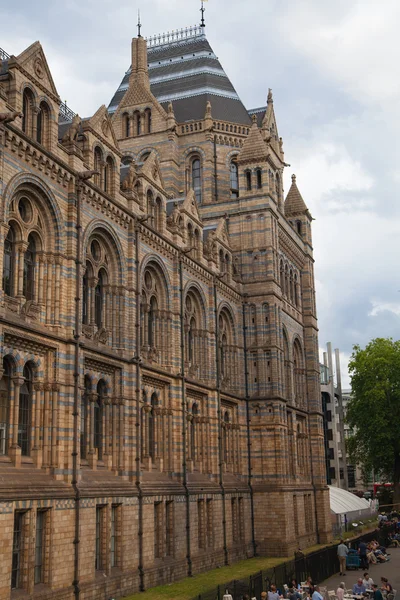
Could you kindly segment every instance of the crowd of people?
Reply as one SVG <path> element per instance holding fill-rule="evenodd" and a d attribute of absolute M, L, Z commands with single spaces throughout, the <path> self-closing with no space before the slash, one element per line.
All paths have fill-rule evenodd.
<path fill-rule="evenodd" d="M 382 546 L 377 540 L 371 540 L 368 544 L 362 541 L 359 545 L 357 553 L 355 555 L 359 560 L 362 569 L 368 569 L 370 564 L 374 564 L 388 562 L 390 559 L 390 553 L 387 552 L 386 547 Z M 342 539 L 337 550 L 340 567 L 340 575 L 346 575 L 346 562 L 349 556 L 351 551 Z M 400 545 L 398 540 L 388 538 L 391 544 L 395 541 Z"/>

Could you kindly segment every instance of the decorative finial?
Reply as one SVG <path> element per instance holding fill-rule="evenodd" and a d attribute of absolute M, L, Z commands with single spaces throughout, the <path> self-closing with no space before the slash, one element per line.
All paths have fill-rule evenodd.
<path fill-rule="evenodd" d="M 294 184 L 296 183 L 296 176 L 294 173 L 291 177 L 293 185 Z"/>
<path fill-rule="evenodd" d="M 255 123 L 257 122 L 257 118 L 256 114 L 253 114 L 252 117 L 252 122 Z"/>
<path fill-rule="evenodd" d="M 274 101 L 273 100 L 272 90 L 273 89 L 269 88 L 267 102 L 268 104 Z"/>
<path fill-rule="evenodd" d="M 207 0 L 202 0 L 201 3 L 201 7 L 200 11 L 202 14 L 201 23 L 201 27 L 204 28 L 205 28 L 205 16 L 204 18 L 205 10 L 206 10 L 204 6 L 204 1 L 209 1 Z"/>
<path fill-rule="evenodd" d="M 138 38 L 141 38 L 141 30 L 142 26 L 141 21 L 140 10 L 138 10 L 138 22 L 137 26 L 138 28 Z"/>

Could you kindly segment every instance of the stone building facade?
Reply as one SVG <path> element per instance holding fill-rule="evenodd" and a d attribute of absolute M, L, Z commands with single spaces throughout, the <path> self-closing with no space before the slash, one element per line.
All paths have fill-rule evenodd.
<path fill-rule="evenodd" d="M 324 469 L 324 444 L 319 379 L 318 346 L 310 214 L 294 181 L 285 201 L 281 179 L 285 163 L 270 91 L 267 107 L 247 112 L 207 42 L 203 28 L 194 28 L 162 38 L 132 40 L 132 65 L 108 109 L 103 104 L 91 118 L 81 119 L 61 103 L 41 45 L 37 42 L 15 57 L 0 51 L 0 184 L 2 289 L 0 310 L 1 368 L 0 388 L 0 597 L 5 600 L 13 597 L 94 600 L 135 591 L 253 555 L 282 555 L 330 537 L 329 501 Z"/>

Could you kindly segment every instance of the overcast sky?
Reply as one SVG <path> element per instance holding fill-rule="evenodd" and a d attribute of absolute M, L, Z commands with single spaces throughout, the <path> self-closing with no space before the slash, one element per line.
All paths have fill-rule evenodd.
<path fill-rule="evenodd" d="M 303 196 L 316 220 L 313 225 L 321 348 L 328 340 L 341 349 L 344 371 L 354 343 L 363 345 L 376 336 L 400 337 L 400 279 L 398 266 L 400 249 L 400 214 L 398 192 L 400 180 L 400 119 L 400 78 L 398 72 L 400 53 L 400 2 L 396 0 L 334 0 L 208 0 L 207 5 L 207 37 L 247 108 L 265 105 L 268 87 L 273 89 L 279 134 L 283 137 L 286 161 L 292 165 L 286 171 L 286 192 L 293 171 Z M 89 116 L 103 103 L 107 105 L 130 64 L 130 39 L 136 34 L 137 8 L 141 9 L 144 37 L 197 23 L 200 17 L 199 0 L 75 0 L 30 2 L 14 0 L 0 7 L 0 46 L 10 54 L 16 55 L 35 40 L 41 40 L 59 93 L 80 116 Z"/>

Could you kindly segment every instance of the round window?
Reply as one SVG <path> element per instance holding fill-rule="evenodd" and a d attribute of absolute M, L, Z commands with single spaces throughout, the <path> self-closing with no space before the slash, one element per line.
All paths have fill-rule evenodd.
<path fill-rule="evenodd" d="M 27 198 L 21 198 L 19 201 L 18 206 L 18 210 L 21 217 L 24 222 L 28 222 L 31 220 L 32 212 L 31 204 Z"/>
<path fill-rule="evenodd" d="M 99 261 L 101 257 L 101 250 L 100 245 L 97 240 L 93 240 L 91 243 L 90 249 L 91 253 L 92 256 L 95 261 Z"/>

